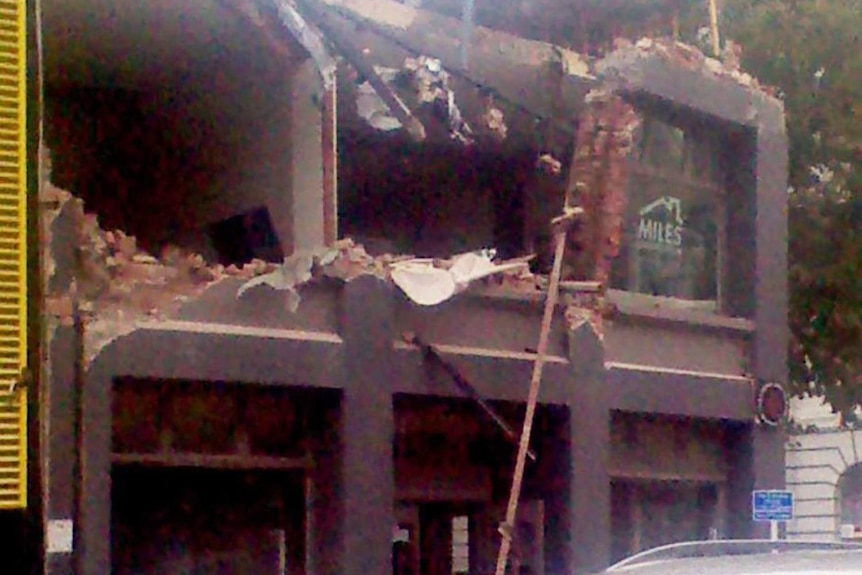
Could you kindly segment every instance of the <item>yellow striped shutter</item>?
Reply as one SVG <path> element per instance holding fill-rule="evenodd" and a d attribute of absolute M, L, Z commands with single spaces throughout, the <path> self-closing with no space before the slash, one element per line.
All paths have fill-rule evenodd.
<path fill-rule="evenodd" d="M 26 0 L 0 0 L 0 510 L 26 507 L 26 478 L 27 460 L 26 419 L 26 390 L 14 387 L 26 365 L 27 349 L 27 224 L 26 203 L 27 163 L 26 96 Z"/>

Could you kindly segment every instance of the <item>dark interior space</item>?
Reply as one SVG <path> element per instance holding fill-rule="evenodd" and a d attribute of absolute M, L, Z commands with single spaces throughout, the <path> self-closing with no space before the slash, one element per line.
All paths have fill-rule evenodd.
<path fill-rule="evenodd" d="M 854 530 L 862 529 L 862 465 L 858 463 L 849 467 L 844 473 L 839 480 L 840 507 L 842 524 L 848 524 L 854 526 Z"/>
<path fill-rule="evenodd" d="M 717 507 L 718 498 L 716 485 L 708 482 L 614 480 L 611 485 L 611 545 L 612 561 L 617 561 L 637 552 L 663 545 L 687 541 L 706 540 L 710 538 Z"/>
<path fill-rule="evenodd" d="M 412 254 L 425 257 L 443 257 L 474 249 L 497 248 L 499 257 L 512 257 L 525 253 L 525 190 L 535 171 L 537 150 L 525 148 L 519 151 L 504 150 L 490 146 L 468 146 L 443 142 L 416 144 L 399 134 L 359 135 L 355 133 L 345 133 L 340 136 L 339 213 L 341 235 L 364 241 L 370 253 L 392 252 Z"/>
<path fill-rule="evenodd" d="M 219 263 L 226 265 L 249 262 L 254 259 L 258 259 L 271 262 L 281 262 L 285 256 L 273 226 L 269 211 L 264 206 L 259 208 L 231 217 L 211 225 L 208 230 L 219 259 Z"/>
<path fill-rule="evenodd" d="M 136 237 L 141 247 L 155 253 L 168 242 L 181 243 L 183 238 L 195 233 L 200 215 L 195 210 L 205 194 L 214 184 L 219 173 L 221 160 L 227 150 L 221 139 L 225 136 L 206 123 L 195 120 L 183 112 L 181 100 L 162 91 L 147 91 L 74 87 L 60 89 L 49 87 L 46 93 L 46 137 L 51 156 L 53 183 L 84 200 L 87 211 L 98 214 L 102 228 L 121 229 Z"/>
<path fill-rule="evenodd" d="M 290 251 L 293 239 L 290 225 L 292 196 L 293 103 L 296 73 L 309 54 L 289 31 L 265 14 L 266 34 L 228 2 L 173 2 L 169 0 L 74 2 L 46 0 L 43 5 L 45 137 L 52 160 L 52 183 L 83 200 L 88 213 L 97 215 L 103 230 L 120 230 L 136 239 L 139 247 L 157 257 L 168 244 L 198 253 L 211 263 L 231 259 L 232 254 L 217 253 L 209 233 L 209 226 L 263 206 L 268 209 L 282 249 Z"/>
<path fill-rule="evenodd" d="M 29 558 L 29 553 L 21 551 L 27 549 L 26 533 L 27 517 L 24 511 L 0 511 L 0 554 L 2 558 L 3 572 L 12 575 L 25 575 Z"/>
<path fill-rule="evenodd" d="M 290 573 L 304 573 L 304 520 L 305 511 L 303 474 L 296 472 L 229 471 L 185 468 L 161 469 L 132 466 L 115 468 L 113 475 L 113 540 L 114 572 L 118 575 L 148 574 L 241 573 L 264 575 L 281 573 L 281 566 L 286 564 Z"/>
<path fill-rule="evenodd" d="M 516 443 L 472 400 L 398 395 L 395 399 L 395 430 L 396 514 L 399 530 L 394 548 L 396 575 L 450 575 L 454 573 L 491 573 L 499 543 L 498 526 L 503 519 L 511 485 Z M 563 409 L 542 404 L 537 412 L 531 449 L 537 460 L 528 462 L 517 519 L 517 546 L 515 564 L 528 567 L 537 575 L 544 573 L 545 529 L 556 524 L 550 515 L 559 512 L 554 500 L 562 486 L 557 482 L 562 474 L 557 464 L 566 457 L 558 451 Z M 517 403 L 493 401 L 493 409 L 517 434 L 522 427 L 525 406 Z"/>
<path fill-rule="evenodd" d="M 113 396 L 113 452 L 131 455 L 150 455 L 193 454 L 228 455 L 244 458 L 253 466 L 256 457 L 294 459 L 299 460 L 308 455 L 308 437 L 322 433 L 325 411 L 331 407 L 333 400 L 329 395 L 298 388 L 263 387 L 224 383 L 207 383 L 180 381 L 162 382 L 147 380 L 124 380 L 116 385 Z"/>
<path fill-rule="evenodd" d="M 512 437 L 473 401 L 411 396 L 396 396 L 394 452 L 398 501 L 422 506 L 428 504 L 465 513 L 469 510 L 490 510 L 495 506 L 504 505 L 509 495 L 517 449 L 517 438 L 523 424 L 525 405 L 509 402 L 491 402 L 493 411 L 514 432 Z M 551 500 L 560 486 L 560 461 L 565 458 L 560 452 L 561 417 L 559 408 L 541 404 L 537 409 L 522 493 L 524 500 Z"/>

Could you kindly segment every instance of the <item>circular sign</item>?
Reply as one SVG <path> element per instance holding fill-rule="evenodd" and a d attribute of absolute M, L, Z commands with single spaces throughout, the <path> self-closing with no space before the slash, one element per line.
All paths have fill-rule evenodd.
<path fill-rule="evenodd" d="M 757 399 L 757 413 L 761 422 L 775 427 L 781 423 L 786 415 L 788 408 L 788 403 L 786 393 L 781 385 L 774 383 L 770 383 L 761 387 Z"/>

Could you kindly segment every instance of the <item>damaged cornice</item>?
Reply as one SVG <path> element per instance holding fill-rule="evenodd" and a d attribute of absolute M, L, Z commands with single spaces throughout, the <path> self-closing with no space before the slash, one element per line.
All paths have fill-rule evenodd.
<path fill-rule="evenodd" d="M 461 21 L 429 10 L 406 5 L 392 0 L 304 0 L 309 3 L 325 6 L 344 23 L 351 23 L 355 28 L 368 30 L 414 53 L 440 59 L 444 68 L 491 90 L 539 118 L 569 121 L 581 110 L 584 94 L 598 84 L 617 91 L 641 91 L 651 93 L 656 86 L 664 86 L 665 91 L 654 96 L 736 123 L 779 131 L 783 130 L 783 104 L 774 91 L 739 68 L 738 46 L 729 42 L 721 59 L 706 56 L 696 48 L 670 39 L 643 39 L 635 43 L 621 39 L 617 40 L 615 49 L 604 58 L 594 59 L 557 45 L 529 39 L 481 26 L 474 26 L 465 47 Z M 692 86 L 674 88 L 674 78 L 684 79 L 690 76 Z M 725 100 L 737 100 L 724 105 L 716 101 L 716 88 L 720 89 Z M 470 55 L 469 67 L 464 65 L 464 48 Z"/>
<path fill-rule="evenodd" d="M 635 43 L 618 39 L 616 49 L 597 62 L 595 68 L 600 82 L 615 91 L 646 94 L 729 122 L 784 134 L 784 106 L 775 89 L 761 84 L 758 80 L 740 69 L 737 55 L 720 60 L 707 56 L 696 48 L 670 39 L 656 39 L 644 38 Z"/>
<path fill-rule="evenodd" d="M 386 38 L 416 55 L 424 55 L 440 59 L 444 68 L 477 84 L 495 91 L 503 98 L 522 107 L 538 118 L 552 118 L 560 116 L 567 120 L 573 119 L 584 94 L 593 80 L 588 59 L 573 51 L 544 42 L 525 39 L 511 34 L 479 26 L 474 27 L 470 39 L 468 68 L 463 67 L 461 25 L 459 20 L 389 0 L 306 0 L 327 7 L 332 16 L 355 27 L 360 26 Z M 561 68 L 564 72 L 561 79 L 555 72 Z M 561 80 L 561 89 L 550 84 Z"/>

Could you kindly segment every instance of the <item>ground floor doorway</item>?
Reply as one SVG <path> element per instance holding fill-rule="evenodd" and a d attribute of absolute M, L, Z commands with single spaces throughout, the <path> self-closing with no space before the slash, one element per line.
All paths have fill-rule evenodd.
<path fill-rule="evenodd" d="M 718 537 L 720 529 L 722 486 L 711 482 L 614 480 L 611 485 L 612 505 L 612 559 L 616 561 L 634 553 L 662 545 L 686 541 L 701 540 Z"/>
<path fill-rule="evenodd" d="M 397 506 L 397 525 L 393 534 L 393 575 L 489 575 L 493 573 L 500 542 L 498 528 L 505 514 L 504 503 L 489 504 L 477 502 L 468 504 L 431 502 L 433 503 L 402 503 Z M 544 533 L 544 506 L 541 500 L 525 500 L 519 505 L 518 518 L 509 560 L 509 574 L 541 575 L 545 572 Z"/>
<path fill-rule="evenodd" d="M 305 575 L 305 511 L 304 478 L 301 472 L 244 471 L 183 468 L 164 469 L 133 466 L 115 468 L 113 475 L 113 542 L 114 574 L 123 575 Z"/>

